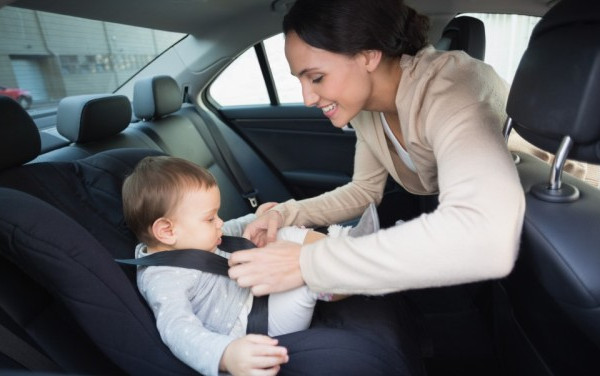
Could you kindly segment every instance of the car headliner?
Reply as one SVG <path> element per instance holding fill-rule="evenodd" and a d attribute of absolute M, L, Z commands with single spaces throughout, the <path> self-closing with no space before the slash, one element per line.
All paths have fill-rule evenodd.
<path fill-rule="evenodd" d="M 180 32 L 193 35 L 158 58 L 158 64 L 153 64 L 139 73 L 137 78 L 150 75 L 169 74 L 179 82 L 184 82 L 189 86 L 191 97 L 198 96 L 216 74 L 249 47 L 281 31 L 282 17 L 294 0 L 107 0 L 94 2 L 77 0 L 0 0 L 0 6 L 9 5 L 36 10 L 170 31 Z M 407 4 L 413 6 L 420 12 L 429 16 L 431 21 L 430 40 L 437 40 L 448 21 L 458 13 L 483 12 L 518 14 L 542 16 L 557 0 L 406 0 Z M 117 92 L 131 97 L 133 90 L 133 79 L 121 86 Z"/>
<path fill-rule="evenodd" d="M 12 1 L 0 0 L 0 5 L 10 4 L 14 6 L 75 16 L 192 34 L 200 35 L 225 22 L 234 25 L 249 23 L 253 28 L 265 24 L 278 29 L 282 15 L 294 0 L 124 0 L 106 0 L 93 2 L 76 0 L 20 0 Z M 484 12 L 522 14 L 540 16 L 548 10 L 555 0 L 407 0 L 407 3 L 422 13 L 432 16 L 441 15 L 454 15 L 461 12 Z"/>

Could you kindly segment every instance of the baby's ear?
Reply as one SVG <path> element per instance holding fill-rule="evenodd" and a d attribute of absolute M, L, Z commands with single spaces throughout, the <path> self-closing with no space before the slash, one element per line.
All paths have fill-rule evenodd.
<path fill-rule="evenodd" d="M 176 239 L 174 227 L 173 223 L 167 218 L 161 217 L 154 222 L 152 226 L 152 233 L 155 238 L 161 243 L 171 245 L 175 243 L 177 239 Z"/>

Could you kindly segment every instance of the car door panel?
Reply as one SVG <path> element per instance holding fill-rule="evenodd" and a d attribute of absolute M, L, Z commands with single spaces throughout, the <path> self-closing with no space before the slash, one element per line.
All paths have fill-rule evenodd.
<path fill-rule="evenodd" d="M 351 181 L 353 170 L 356 135 L 351 126 L 340 129 L 333 126 L 328 119 L 323 116 L 319 109 L 300 106 L 245 106 L 220 110 L 221 116 L 239 132 L 281 175 L 296 199 L 308 198 L 334 189 Z M 393 226 L 398 219 L 406 220 L 433 209 L 437 204 L 437 197 L 424 197 L 411 195 L 389 177 L 383 200 L 378 209 L 382 227 Z"/>
<path fill-rule="evenodd" d="M 221 109 L 220 114 L 279 172 L 297 198 L 311 197 L 330 190 L 349 182 L 352 176 L 356 137 L 354 131 L 346 131 L 333 127 L 318 109 L 298 106 L 245 106 L 240 107 Z"/>

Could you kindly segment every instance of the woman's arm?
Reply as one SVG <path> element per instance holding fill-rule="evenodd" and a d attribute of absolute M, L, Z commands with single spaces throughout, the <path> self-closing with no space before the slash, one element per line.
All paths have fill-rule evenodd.
<path fill-rule="evenodd" d="M 296 287 L 305 282 L 313 291 L 343 294 L 378 294 L 409 289 L 448 285 L 501 277 L 510 272 L 516 257 L 524 210 L 524 195 L 513 163 L 504 143 L 499 127 L 498 112 L 481 103 L 466 107 L 449 117 L 436 122 L 436 129 L 430 130 L 429 137 L 438 161 L 439 206 L 433 213 L 425 214 L 401 225 L 359 238 L 328 238 L 301 248 L 294 244 L 276 243 L 263 249 L 237 254 L 229 264 L 245 263 L 229 270 L 242 286 L 253 286 L 254 294 L 264 294 Z"/>
<path fill-rule="evenodd" d="M 462 108 L 445 118 L 436 119 L 427 134 L 438 164 L 439 206 L 434 212 L 422 215 L 401 225 L 384 230 L 372 235 L 354 239 L 349 238 L 329 239 L 302 247 L 300 266 L 304 280 L 312 290 L 336 293 L 353 293 L 376 294 L 418 288 L 449 285 L 502 277 L 510 272 L 516 258 L 525 205 L 524 196 L 512 158 L 508 152 L 499 128 L 499 112 L 482 102 Z"/>
<path fill-rule="evenodd" d="M 354 161 L 354 169 L 352 181 L 345 185 L 315 197 L 298 201 L 290 200 L 273 208 L 283 216 L 283 226 L 294 225 L 300 225 L 311 227 L 324 226 L 355 218 L 362 214 L 368 204 L 374 202 L 378 204 L 381 200 L 388 173 L 361 136 L 360 125 L 357 124 L 356 129 L 357 140 Z"/>
<path fill-rule="evenodd" d="M 357 122 L 356 131 L 357 138 L 353 177 L 351 182 L 330 192 L 325 193 L 315 197 L 298 201 L 292 199 L 276 206 L 259 217 L 247 226 L 244 235 L 258 245 L 263 247 L 266 243 L 275 241 L 277 229 L 284 226 L 295 225 L 303 225 L 309 227 L 324 226 L 355 218 L 361 214 L 370 202 L 374 202 L 378 204 L 381 200 L 388 173 L 361 136 L 359 124 Z M 367 127 L 373 124 L 366 124 Z"/>

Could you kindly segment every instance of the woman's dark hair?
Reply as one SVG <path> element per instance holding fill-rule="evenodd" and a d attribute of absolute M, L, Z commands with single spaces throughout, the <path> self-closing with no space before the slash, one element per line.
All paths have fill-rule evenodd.
<path fill-rule="evenodd" d="M 294 32 L 305 42 L 311 46 L 333 52 L 352 56 L 364 50 L 381 50 L 385 56 L 398 57 L 404 54 L 413 55 L 428 44 L 427 34 L 429 27 L 429 20 L 426 16 L 418 14 L 415 10 L 405 5 L 403 0 L 297 0 L 283 19 L 283 30 L 286 35 L 290 32 Z"/>

